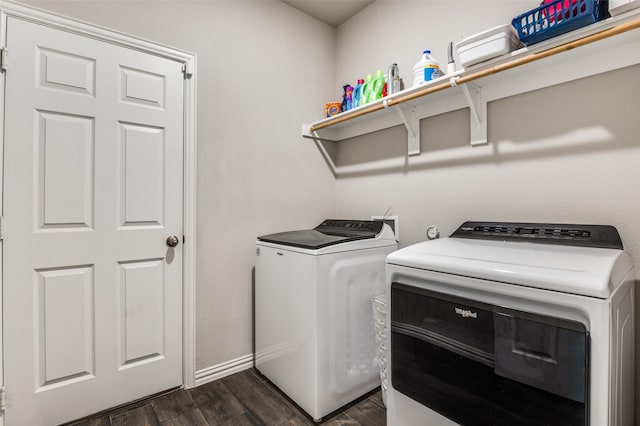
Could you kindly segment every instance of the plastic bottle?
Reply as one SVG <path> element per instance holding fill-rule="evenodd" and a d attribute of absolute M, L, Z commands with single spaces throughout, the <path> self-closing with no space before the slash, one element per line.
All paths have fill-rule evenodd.
<path fill-rule="evenodd" d="M 400 91 L 400 83 L 399 70 L 397 65 L 398 64 L 394 63 L 389 66 L 388 70 L 387 83 L 387 92 L 389 96 Z"/>
<path fill-rule="evenodd" d="M 367 104 L 373 100 L 372 96 L 373 90 L 373 75 L 369 74 L 365 76 L 365 80 L 363 84 L 362 89 L 360 104 L 361 105 Z"/>
<path fill-rule="evenodd" d="M 356 108 L 361 104 L 362 88 L 362 87 L 364 83 L 364 79 L 358 79 L 352 95 L 352 108 Z"/>
<path fill-rule="evenodd" d="M 373 81 L 373 90 L 372 88 L 373 95 L 371 101 L 375 100 L 382 99 L 382 95 L 385 82 L 385 78 L 383 72 L 380 70 L 378 70 Z"/>
<path fill-rule="evenodd" d="M 351 85 L 347 84 L 343 86 L 343 100 L 341 106 L 341 112 L 344 112 L 349 110 L 352 109 L 353 93 L 354 88 Z"/>
<path fill-rule="evenodd" d="M 413 86 L 416 86 L 437 78 L 443 74 L 439 65 L 439 62 L 432 57 L 430 50 L 425 50 L 419 62 L 416 63 L 413 68 L 413 78 L 414 76 Z"/>
<path fill-rule="evenodd" d="M 448 53 L 447 74 L 451 74 L 455 73 L 455 69 L 456 67 L 453 55 L 453 44 L 454 43 L 450 42 L 448 48 Z"/>

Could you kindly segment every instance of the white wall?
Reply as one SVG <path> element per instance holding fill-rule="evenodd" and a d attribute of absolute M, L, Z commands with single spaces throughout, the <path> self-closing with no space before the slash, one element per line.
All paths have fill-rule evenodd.
<path fill-rule="evenodd" d="M 475 148 L 469 147 L 469 111 L 461 110 L 421 121 L 422 153 L 419 158 L 411 158 L 406 166 L 393 169 L 380 169 L 381 160 L 406 156 L 406 130 L 395 128 L 339 143 L 335 157 L 338 165 L 358 165 L 361 172 L 338 176 L 336 186 L 337 216 L 361 216 L 373 211 L 382 212 L 390 205 L 400 221 L 400 244 L 405 246 L 425 239 L 425 230 L 430 225 L 438 225 L 445 237 L 465 220 L 483 220 L 612 224 L 620 231 L 625 247 L 634 258 L 636 280 L 640 275 L 640 109 L 640 65 L 492 102 L 488 108 L 488 146 Z M 411 67 L 419 58 L 423 49 L 430 48 L 441 63 L 445 64 L 447 43 L 510 21 L 512 17 L 536 6 L 537 1 L 404 1 L 378 0 L 361 13 L 338 28 L 337 49 L 337 83 L 354 82 L 363 75 L 398 62 L 402 79 L 411 86 Z M 637 343 L 636 359 L 637 407 L 640 407 L 640 347 Z M 640 344 L 640 322 L 636 317 L 637 339 Z"/>
<path fill-rule="evenodd" d="M 196 368 L 202 369 L 252 354 L 252 270 L 254 263 L 254 243 L 256 236 L 279 231 L 312 227 L 335 212 L 332 176 L 312 142 L 300 140 L 300 124 L 311 117 L 321 117 L 327 92 L 332 94 L 334 82 L 335 30 L 278 1 L 230 1 L 201 2 L 169 1 L 56 1 L 28 2 L 36 6 L 198 54 L 197 85 L 198 110 L 197 243 L 198 252 L 196 293 L 197 305 Z"/>

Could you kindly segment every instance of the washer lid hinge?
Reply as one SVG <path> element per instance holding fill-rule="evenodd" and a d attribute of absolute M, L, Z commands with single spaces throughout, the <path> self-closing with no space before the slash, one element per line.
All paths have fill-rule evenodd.
<path fill-rule="evenodd" d="M 4 72 L 7 70 L 8 64 L 8 50 L 5 48 L 1 48 L 0 51 L 0 72 Z"/>

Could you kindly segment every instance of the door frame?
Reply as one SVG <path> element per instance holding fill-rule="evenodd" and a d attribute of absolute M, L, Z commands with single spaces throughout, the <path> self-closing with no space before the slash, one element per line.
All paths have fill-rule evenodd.
<path fill-rule="evenodd" d="M 183 230 L 184 234 L 183 255 L 183 351 L 183 387 L 188 388 L 195 387 L 195 333 L 196 231 L 196 70 L 197 56 L 193 53 L 184 51 L 54 13 L 8 0 L 0 0 L 0 47 L 6 46 L 8 17 L 14 17 L 105 42 L 166 58 L 182 64 L 184 75 L 184 125 L 183 148 L 184 152 L 183 199 Z M 2 337 L 3 329 L 2 294 L 0 291 L 0 387 L 4 387 L 4 350 Z M 3 211 L 4 155 L 4 131 L 0 131 L 0 211 Z M 4 129 L 4 107 L 5 73 L 0 71 L 0 129 Z M 3 401 L 0 393 L 0 426 L 4 426 Z M 11 53 L 8 52 L 7 68 L 11 70 Z M 0 273 L 0 289 L 4 287 Z M 2 271 L 2 256 L 0 256 L 0 272 Z M 0 236 L 4 232 L 0 222 Z M 4 249 L 1 239 L 0 248 Z"/>

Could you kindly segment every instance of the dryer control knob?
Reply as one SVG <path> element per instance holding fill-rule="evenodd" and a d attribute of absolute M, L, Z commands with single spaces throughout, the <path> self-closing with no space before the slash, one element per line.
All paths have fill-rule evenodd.
<path fill-rule="evenodd" d="M 440 236 L 440 232 L 437 226 L 431 226 L 427 228 L 426 235 L 429 240 L 433 240 L 439 238 Z"/>

